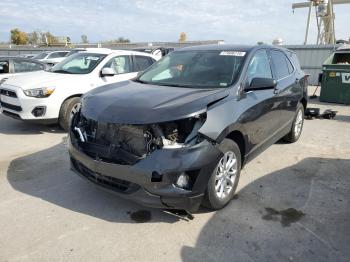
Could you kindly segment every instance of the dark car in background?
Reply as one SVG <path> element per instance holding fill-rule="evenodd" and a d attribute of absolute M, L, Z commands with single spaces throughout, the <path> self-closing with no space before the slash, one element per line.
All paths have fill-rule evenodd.
<path fill-rule="evenodd" d="M 43 70 L 47 69 L 47 66 L 43 63 L 29 58 L 10 56 L 2 56 L 4 57 L 0 57 L 0 81 L 3 79 L 22 73 L 37 71 Z"/>
<path fill-rule="evenodd" d="M 70 131 L 70 142 L 69 149 L 72 169 L 81 176 L 98 185 L 119 195 L 147 206 L 172 209 L 197 210 L 201 204 L 213 209 L 219 209 L 225 206 L 233 197 L 237 187 L 241 168 L 253 158 L 280 139 L 290 142 L 296 142 L 301 135 L 307 99 L 307 79 L 299 64 L 295 53 L 286 49 L 273 46 L 254 46 L 213 45 L 185 48 L 171 53 L 153 65 L 134 80 L 108 85 L 92 90 L 83 97 L 81 110 L 73 116 Z"/>

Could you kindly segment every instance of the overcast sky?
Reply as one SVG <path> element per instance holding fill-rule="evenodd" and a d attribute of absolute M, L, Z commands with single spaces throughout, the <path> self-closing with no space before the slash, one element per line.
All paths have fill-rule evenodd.
<path fill-rule="evenodd" d="M 0 0 L 0 41 L 8 41 L 10 29 L 15 28 L 28 32 L 35 30 L 48 31 L 59 36 L 70 36 L 73 42 L 81 41 L 81 35 L 86 34 L 90 42 L 95 42 L 114 39 L 122 36 L 134 42 L 155 41 L 177 41 L 181 31 L 187 32 L 187 40 L 202 40 L 221 39 L 229 43 L 238 43 L 251 44 L 260 41 L 271 43 L 274 38 L 279 37 L 283 38 L 286 44 L 301 44 L 303 41 L 306 23 L 307 9 L 296 9 L 294 15 L 291 8 L 291 3 L 299 0 L 213 0 L 146 0 L 142 1 L 122 0 L 87 0 L 83 1 L 65 0 Z M 348 39 L 350 35 L 350 4 L 348 5 L 339 5 L 335 7 L 336 19 L 336 38 Z M 314 23 L 312 33 L 316 35 Z M 311 38 L 313 42 L 315 37 Z"/>

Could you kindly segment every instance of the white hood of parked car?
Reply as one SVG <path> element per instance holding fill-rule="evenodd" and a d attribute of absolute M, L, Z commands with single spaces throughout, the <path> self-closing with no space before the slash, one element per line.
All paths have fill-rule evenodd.
<path fill-rule="evenodd" d="M 84 76 L 86 80 L 86 75 L 67 74 L 61 73 L 56 73 L 45 71 L 37 71 L 39 72 L 34 72 L 18 75 L 13 76 L 7 79 L 5 83 L 6 85 L 10 85 L 19 87 L 24 90 L 34 88 L 39 88 L 45 86 L 55 86 L 69 82 L 74 83 Z"/>

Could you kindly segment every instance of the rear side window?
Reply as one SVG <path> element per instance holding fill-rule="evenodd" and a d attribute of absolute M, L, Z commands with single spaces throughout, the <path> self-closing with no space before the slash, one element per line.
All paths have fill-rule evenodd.
<path fill-rule="evenodd" d="M 272 61 L 274 65 L 276 77 L 277 79 L 281 79 L 289 75 L 293 72 L 294 69 L 293 66 L 287 57 L 282 51 L 272 50 L 271 49 L 271 53 Z"/>
<path fill-rule="evenodd" d="M 15 73 L 26 72 L 36 71 L 43 70 L 44 68 L 44 66 L 38 63 L 33 62 L 29 61 L 14 60 L 13 62 L 14 70 Z"/>
<path fill-rule="evenodd" d="M 153 64 L 156 61 L 151 58 L 152 57 L 142 56 L 134 56 L 134 71 L 136 72 L 143 71 Z"/>

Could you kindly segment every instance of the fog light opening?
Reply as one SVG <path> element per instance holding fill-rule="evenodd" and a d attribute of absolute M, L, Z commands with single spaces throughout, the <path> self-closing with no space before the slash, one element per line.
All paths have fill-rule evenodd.
<path fill-rule="evenodd" d="M 190 179 L 189 175 L 185 173 L 181 173 L 178 177 L 175 183 L 176 186 L 183 189 L 189 190 L 190 188 Z"/>
<path fill-rule="evenodd" d="M 152 172 L 151 182 L 162 182 L 162 176 L 163 178 L 162 174 L 159 173 L 155 171 Z"/>
<path fill-rule="evenodd" d="M 32 112 L 32 115 L 36 117 L 40 117 L 44 115 L 46 110 L 46 107 L 42 106 L 38 106 L 40 107 L 35 107 Z"/>

